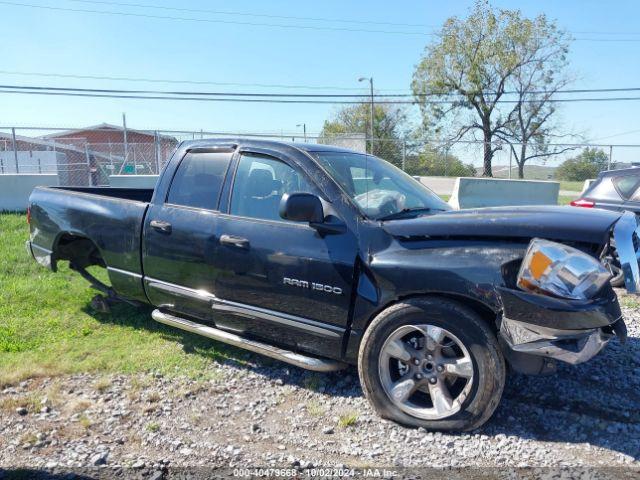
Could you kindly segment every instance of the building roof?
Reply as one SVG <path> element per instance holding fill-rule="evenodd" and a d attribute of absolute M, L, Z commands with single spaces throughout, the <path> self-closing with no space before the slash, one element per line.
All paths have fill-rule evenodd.
<path fill-rule="evenodd" d="M 57 150 L 66 150 L 75 152 L 86 156 L 86 149 L 69 144 L 56 142 L 55 140 L 48 140 L 43 137 L 29 137 L 17 135 L 15 137 L 16 142 L 20 142 L 43 147 L 46 147 Z M 110 157 L 103 153 L 90 150 L 91 155 L 105 159 L 110 159 Z M 12 142 L 14 137 L 9 133 L 0 132 L 0 139 L 6 139 Z M 13 151 L 12 149 L 7 151 Z"/>
<path fill-rule="evenodd" d="M 45 135 L 43 135 L 39 138 L 51 138 L 66 137 L 75 134 L 88 131 L 98 131 L 102 130 L 109 131 L 116 131 L 123 132 L 124 130 L 123 126 L 106 123 L 101 123 L 101 124 L 79 128 L 60 131 Z M 154 131 L 149 131 L 127 128 L 127 132 L 135 133 L 152 137 L 156 137 Z M 159 138 L 168 139 L 178 142 L 173 136 L 158 134 Z"/>

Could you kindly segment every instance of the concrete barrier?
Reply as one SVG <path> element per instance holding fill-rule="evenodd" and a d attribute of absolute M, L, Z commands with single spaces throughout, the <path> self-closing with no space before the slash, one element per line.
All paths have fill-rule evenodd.
<path fill-rule="evenodd" d="M 0 174 L 0 211 L 25 211 L 28 205 L 28 199 L 33 189 L 37 186 L 54 186 L 59 184 L 58 174 Z"/>
<path fill-rule="evenodd" d="M 109 184 L 111 187 L 128 188 L 142 188 L 146 189 L 155 187 L 159 175 L 109 175 Z"/>
<path fill-rule="evenodd" d="M 456 177 L 430 176 L 421 176 L 417 177 L 414 177 L 424 185 L 431 189 L 435 193 L 438 195 L 452 195 L 456 180 Z"/>
<path fill-rule="evenodd" d="M 475 178 L 461 177 L 456 179 L 453 194 L 449 201 L 450 205 L 456 209 L 497 206 L 540 205 L 557 205 L 560 186 L 559 182 L 547 181 L 512 180 L 505 179 Z"/>

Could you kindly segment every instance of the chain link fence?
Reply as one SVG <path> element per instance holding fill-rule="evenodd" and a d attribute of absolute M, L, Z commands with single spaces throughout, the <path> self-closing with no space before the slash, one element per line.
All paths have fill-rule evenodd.
<path fill-rule="evenodd" d="M 447 143 L 436 140 L 418 141 L 411 139 L 370 139 L 363 133 L 345 134 L 326 137 L 286 133 L 237 133 L 206 131 L 124 129 L 124 127 L 104 124 L 98 126 L 82 128 L 0 127 L 0 174 L 14 173 L 57 173 L 60 185 L 85 186 L 109 185 L 109 176 L 114 175 L 159 174 L 180 141 L 207 138 L 249 137 L 293 142 L 320 143 L 340 146 L 363 152 L 371 152 L 393 163 L 412 175 L 431 176 L 469 176 L 482 174 L 484 143 L 470 141 Z M 586 143 L 576 144 L 558 144 L 550 147 L 562 153 L 528 160 L 524 169 L 524 178 L 544 180 L 555 178 L 555 170 L 563 161 L 578 154 L 586 147 L 602 149 L 608 158 L 606 168 L 620 168 L 636 164 L 640 145 L 598 145 Z M 503 178 L 518 178 L 518 167 L 509 143 L 494 144 L 495 152 L 492 163 L 493 176 Z"/>

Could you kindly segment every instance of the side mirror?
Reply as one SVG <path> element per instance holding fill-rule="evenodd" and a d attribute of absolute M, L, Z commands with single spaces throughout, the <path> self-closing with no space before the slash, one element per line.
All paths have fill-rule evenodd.
<path fill-rule="evenodd" d="M 279 213 L 282 219 L 300 222 L 317 223 L 322 223 L 324 220 L 324 213 L 322 204 L 319 198 L 315 195 L 308 193 L 293 193 L 289 194 L 284 194 L 280 202 Z"/>

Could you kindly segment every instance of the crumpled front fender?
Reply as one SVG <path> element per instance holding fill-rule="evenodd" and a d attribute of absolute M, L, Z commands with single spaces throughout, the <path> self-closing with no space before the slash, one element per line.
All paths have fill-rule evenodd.
<path fill-rule="evenodd" d="M 626 338 L 626 329 L 616 294 L 608 285 L 598 299 L 586 301 L 566 300 L 502 287 L 498 289 L 503 302 L 503 312 L 500 320 L 499 339 L 505 356 L 514 369 L 522 373 L 549 373 L 555 370 L 555 360 L 561 361 L 571 364 L 579 364 L 589 360 L 598 353 L 617 334 L 623 343 Z"/>

